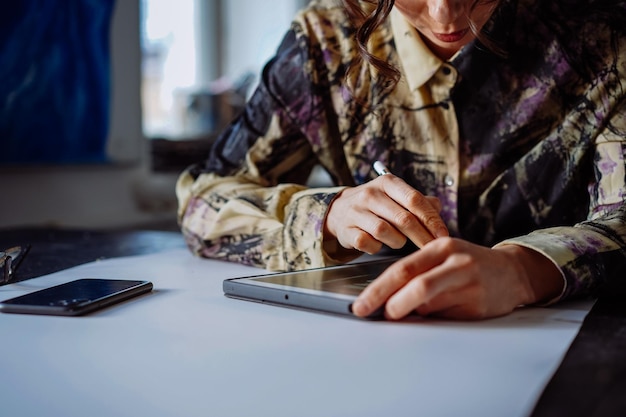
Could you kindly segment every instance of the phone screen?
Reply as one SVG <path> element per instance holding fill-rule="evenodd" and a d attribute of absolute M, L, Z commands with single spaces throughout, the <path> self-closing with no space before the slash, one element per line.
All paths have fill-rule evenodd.
<path fill-rule="evenodd" d="M 84 278 L 33 292 L 22 296 L 3 301 L 0 305 L 0 311 L 9 313 L 64 315 L 82 315 L 152 290 L 153 286 L 150 281 L 109 279 Z"/>

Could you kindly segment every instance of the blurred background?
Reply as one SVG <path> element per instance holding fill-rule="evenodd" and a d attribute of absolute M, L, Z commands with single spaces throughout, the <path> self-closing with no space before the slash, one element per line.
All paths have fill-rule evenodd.
<path fill-rule="evenodd" d="M 250 0 L 24 0 L 2 6 L 0 16 L 0 56 L 4 63 L 0 71 L 0 177 L 4 191 L 0 200 L 0 228 L 28 227 L 91 228 L 147 228 L 176 229 L 174 187 L 177 176 L 186 166 L 205 157 L 217 133 L 239 112 L 256 85 L 263 64 L 273 55 L 297 10 L 305 6 L 307 0 L 273 0 L 269 3 Z"/>

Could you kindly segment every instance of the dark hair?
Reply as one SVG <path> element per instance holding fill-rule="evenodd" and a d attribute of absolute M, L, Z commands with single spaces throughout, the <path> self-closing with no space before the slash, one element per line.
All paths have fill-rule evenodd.
<path fill-rule="evenodd" d="M 381 76 L 380 82 L 386 85 L 384 88 L 390 90 L 394 88 L 400 78 L 400 71 L 392 65 L 370 53 L 367 48 L 367 42 L 372 33 L 386 20 L 394 5 L 395 0 L 342 0 L 345 8 L 350 19 L 356 28 L 355 37 L 359 51 L 360 59 L 373 66 L 378 71 Z M 482 44 L 495 53 L 499 55 L 505 55 L 504 50 L 492 40 L 480 32 L 468 17 L 470 30 Z M 494 3 L 494 8 L 501 0 L 474 0 L 471 9 L 472 10 L 480 3 L 485 4 Z M 348 70 L 348 75 L 356 67 L 360 61 L 352 63 L 351 67 Z"/>

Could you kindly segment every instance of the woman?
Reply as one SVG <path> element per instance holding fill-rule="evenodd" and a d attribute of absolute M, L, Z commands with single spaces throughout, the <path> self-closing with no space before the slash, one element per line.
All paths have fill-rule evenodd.
<path fill-rule="evenodd" d="M 620 279 L 626 263 L 625 151 L 626 147 L 626 48 L 624 0 L 500 0 L 405 0 L 355 1 L 318 0 L 298 15 L 274 58 L 265 66 L 259 86 L 243 113 L 218 139 L 207 162 L 193 166 L 181 175 L 177 186 L 181 227 L 192 250 L 202 256 L 235 261 L 276 270 L 316 267 L 347 261 L 363 253 L 376 253 L 384 247 L 410 252 L 373 282 L 353 305 L 355 315 L 365 316 L 384 303 L 386 317 L 397 320 L 411 313 L 473 320 L 507 314 L 522 305 L 551 302 L 595 293 L 612 280 Z M 314 165 L 324 167 L 335 185 L 325 188 L 305 186 Z M 377 177 L 371 168 L 374 161 L 382 161 L 392 174 Z"/>

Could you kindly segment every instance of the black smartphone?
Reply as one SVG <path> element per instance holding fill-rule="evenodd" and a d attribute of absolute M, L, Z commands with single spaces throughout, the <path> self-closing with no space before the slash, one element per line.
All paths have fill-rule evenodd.
<path fill-rule="evenodd" d="M 50 315 L 73 316 L 83 315 L 152 290 L 153 285 L 150 281 L 133 280 L 84 278 L 40 290 L 21 296 L 2 301 L 0 305 L 0 311 L 7 313 L 37 314 Z"/>

